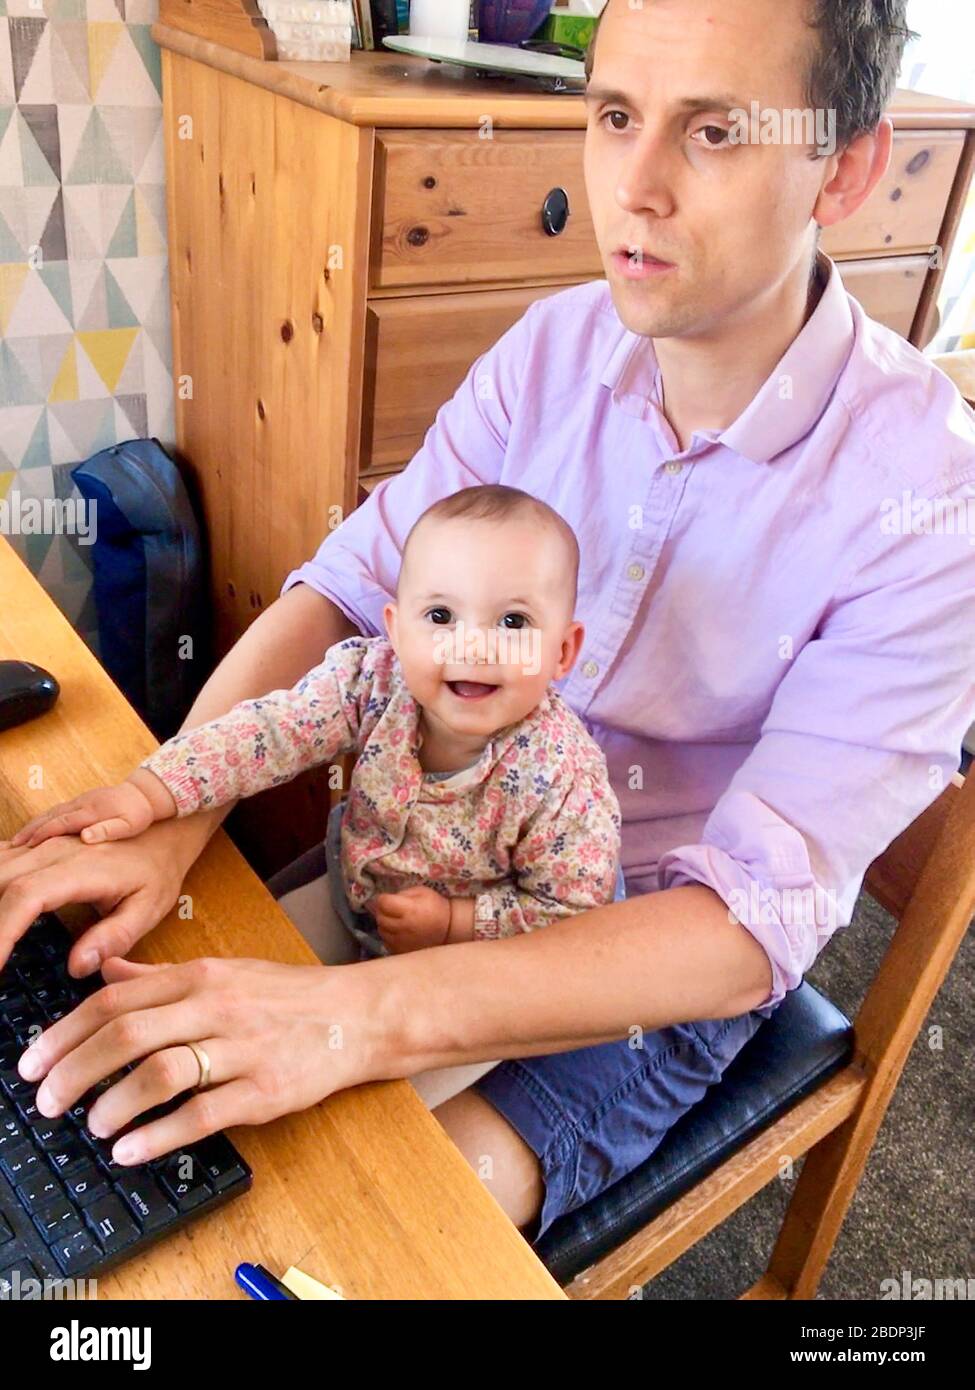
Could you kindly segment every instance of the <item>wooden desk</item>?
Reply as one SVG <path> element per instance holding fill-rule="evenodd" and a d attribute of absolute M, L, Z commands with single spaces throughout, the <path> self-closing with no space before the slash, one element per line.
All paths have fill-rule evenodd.
<path fill-rule="evenodd" d="M 260 1261 L 278 1273 L 294 1263 L 353 1298 L 414 1299 L 558 1299 L 564 1295 L 406 1082 L 362 1086 L 266 1126 L 234 1131 L 232 1137 L 255 1171 L 253 1191 L 98 1282 L 103 1298 L 241 1298 L 232 1271 L 241 1260 Z M 29 659 L 52 671 L 62 684 L 62 697 L 52 712 L 32 723 L 0 734 L 0 838 L 8 836 L 28 817 L 95 784 L 117 781 L 156 745 L 146 728 L 5 540 L 0 540 L 0 658 Z M 183 960 L 202 955 L 250 957 L 305 964 L 315 959 L 299 934 L 221 831 L 186 880 L 196 920 L 178 923 L 171 913 L 133 955 L 147 961 Z M 43 769 L 44 792 L 30 790 L 32 769 Z"/>

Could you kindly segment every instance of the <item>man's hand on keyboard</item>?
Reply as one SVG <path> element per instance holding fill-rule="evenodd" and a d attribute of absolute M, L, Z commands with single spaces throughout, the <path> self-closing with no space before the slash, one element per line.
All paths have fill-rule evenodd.
<path fill-rule="evenodd" d="M 120 785 L 93 789 L 67 802 L 59 804 L 22 827 L 9 843 L 12 848 L 36 846 L 55 836 L 79 835 L 85 843 L 94 844 L 112 840 L 128 839 L 140 834 L 156 821 L 175 815 L 175 803 L 162 781 L 146 769 L 139 768 Z"/>

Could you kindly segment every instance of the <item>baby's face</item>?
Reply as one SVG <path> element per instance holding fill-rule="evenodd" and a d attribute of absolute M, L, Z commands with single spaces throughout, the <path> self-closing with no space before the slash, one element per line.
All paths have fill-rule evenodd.
<path fill-rule="evenodd" d="M 396 604 L 386 605 L 386 624 L 410 691 L 428 716 L 460 736 L 489 738 L 495 731 L 523 719 L 539 704 L 550 682 L 566 674 L 576 659 L 583 637 L 582 625 L 571 620 L 571 570 L 563 543 L 555 531 L 522 517 L 503 521 L 431 518 L 413 535 L 401 576 Z"/>

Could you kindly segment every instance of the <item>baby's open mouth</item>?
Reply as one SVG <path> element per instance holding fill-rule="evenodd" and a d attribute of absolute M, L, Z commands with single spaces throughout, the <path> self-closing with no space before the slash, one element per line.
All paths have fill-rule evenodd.
<path fill-rule="evenodd" d="M 485 698 L 499 688 L 498 686 L 481 682 L 463 681 L 448 681 L 447 685 L 454 694 L 463 699 L 474 700 Z"/>

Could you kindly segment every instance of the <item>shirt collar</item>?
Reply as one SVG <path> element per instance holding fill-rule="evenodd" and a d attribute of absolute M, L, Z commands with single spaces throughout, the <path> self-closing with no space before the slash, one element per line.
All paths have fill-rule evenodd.
<path fill-rule="evenodd" d="M 817 273 L 827 281 L 816 309 L 762 387 L 740 416 L 724 432 L 695 431 L 694 441 L 705 444 L 718 443 L 755 462 L 769 462 L 806 435 L 819 420 L 829 401 L 853 345 L 854 323 L 847 293 L 833 261 L 821 251 L 817 258 Z M 660 405 L 659 368 L 651 339 L 625 330 L 602 372 L 601 383 L 612 390 L 614 400 L 629 414 L 644 418 Z"/>

